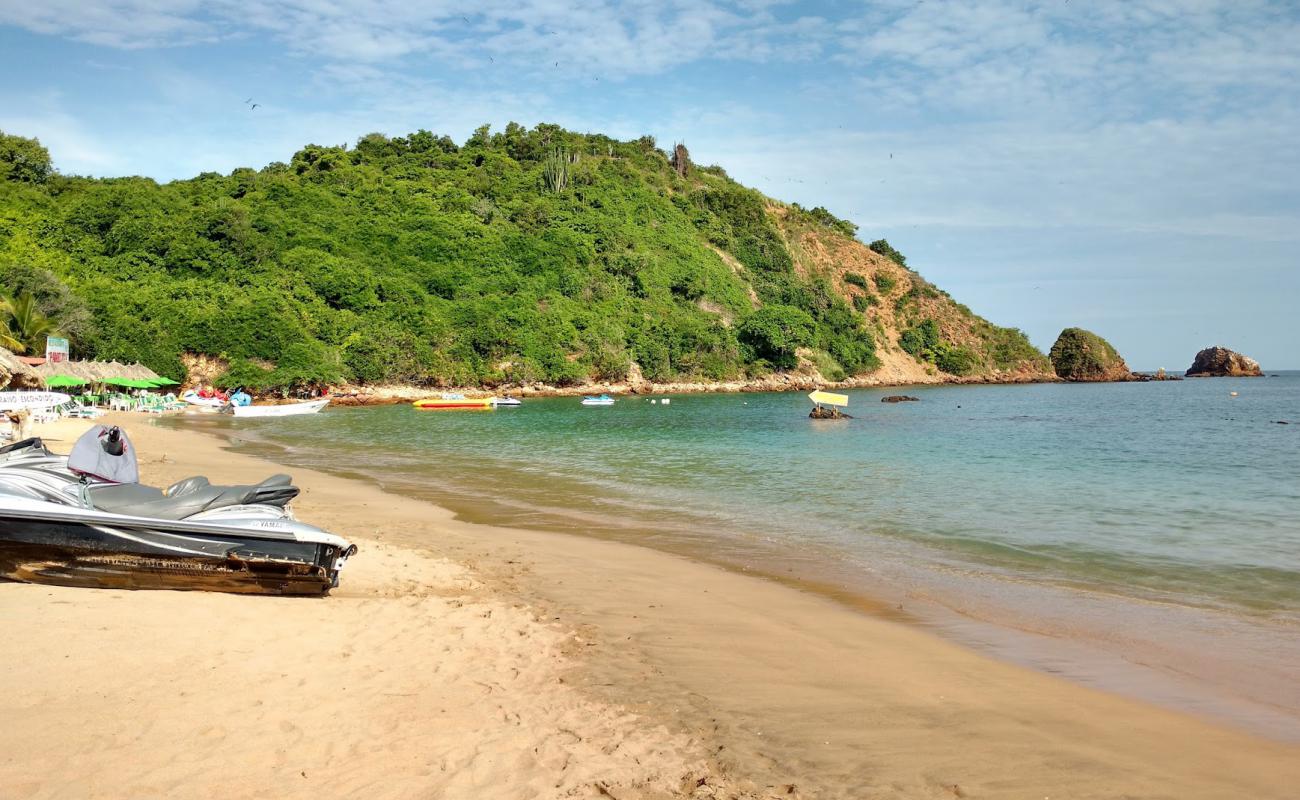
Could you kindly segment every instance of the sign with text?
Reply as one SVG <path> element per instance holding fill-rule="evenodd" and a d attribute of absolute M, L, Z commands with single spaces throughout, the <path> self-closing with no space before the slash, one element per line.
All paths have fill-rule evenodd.
<path fill-rule="evenodd" d="M 48 362 L 55 363 L 63 362 L 68 360 L 69 352 L 69 340 L 65 338 L 49 336 L 46 341 L 45 357 Z"/>

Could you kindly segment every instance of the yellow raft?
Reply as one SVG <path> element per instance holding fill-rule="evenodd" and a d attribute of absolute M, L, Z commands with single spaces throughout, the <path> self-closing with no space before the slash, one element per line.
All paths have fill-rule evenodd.
<path fill-rule="evenodd" d="M 412 403 L 413 407 L 420 410 L 480 410 L 493 408 L 495 404 L 493 397 L 477 398 L 467 398 L 462 395 L 445 394 L 439 397 L 418 400 Z"/>

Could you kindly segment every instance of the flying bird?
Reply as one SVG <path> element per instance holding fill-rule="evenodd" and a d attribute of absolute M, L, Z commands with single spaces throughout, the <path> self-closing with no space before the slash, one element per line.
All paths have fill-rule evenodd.
<path fill-rule="evenodd" d="M 251 103 L 252 102 L 252 98 L 251 97 L 247 99 L 246 99 L 245 103 L 246 105 Z"/>
<path fill-rule="evenodd" d="M 255 103 L 253 103 L 250 108 L 250 111 L 255 109 L 261 104 Z"/>

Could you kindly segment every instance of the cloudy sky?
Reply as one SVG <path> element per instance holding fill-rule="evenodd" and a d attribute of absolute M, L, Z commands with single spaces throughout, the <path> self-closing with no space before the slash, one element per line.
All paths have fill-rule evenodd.
<path fill-rule="evenodd" d="M 886 236 L 920 271 L 992 321 L 1023 328 L 1046 350 L 1062 327 L 1080 325 L 1108 337 L 1137 369 L 1186 368 L 1197 348 L 1219 343 L 1255 356 L 1269 369 L 1300 368 L 1300 5 L 1288 0 L 1015 0 L 883 2 L 480 0 L 474 4 L 393 0 L 0 0 L 0 130 L 41 138 L 64 173 L 152 176 L 160 181 L 287 159 L 304 143 L 341 144 L 373 131 L 400 135 L 423 127 L 462 140 L 481 123 L 546 122 L 628 138 L 652 133 L 664 145 L 684 140 L 698 162 L 720 164 L 739 180 L 782 200 L 825 206 L 859 224 L 865 240 Z"/>

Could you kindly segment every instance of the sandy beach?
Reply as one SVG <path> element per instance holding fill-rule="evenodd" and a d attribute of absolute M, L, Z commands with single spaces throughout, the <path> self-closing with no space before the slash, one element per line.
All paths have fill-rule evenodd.
<path fill-rule="evenodd" d="M 987 657 L 880 614 L 864 613 L 814 593 L 627 544 L 466 523 L 425 502 L 389 494 L 366 482 L 296 468 L 297 517 L 353 539 L 360 547 L 333 595 L 319 600 L 192 593 L 91 590 L 0 583 L 0 615 L 11 627 L 0 661 L 5 691 L 0 702 L 0 794 L 7 798 L 119 797 L 756 798 L 1290 798 L 1300 783 L 1300 748 L 1095 690 Z M 219 439 L 125 414 L 111 420 L 126 426 L 140 453 L 142 480 L 159 486 L 196 473 L 218 482 L 248 482 L 285 468 L 223 449 Z M 37 431 L 64 453 L 87 422 L 67 420 Z"/>

